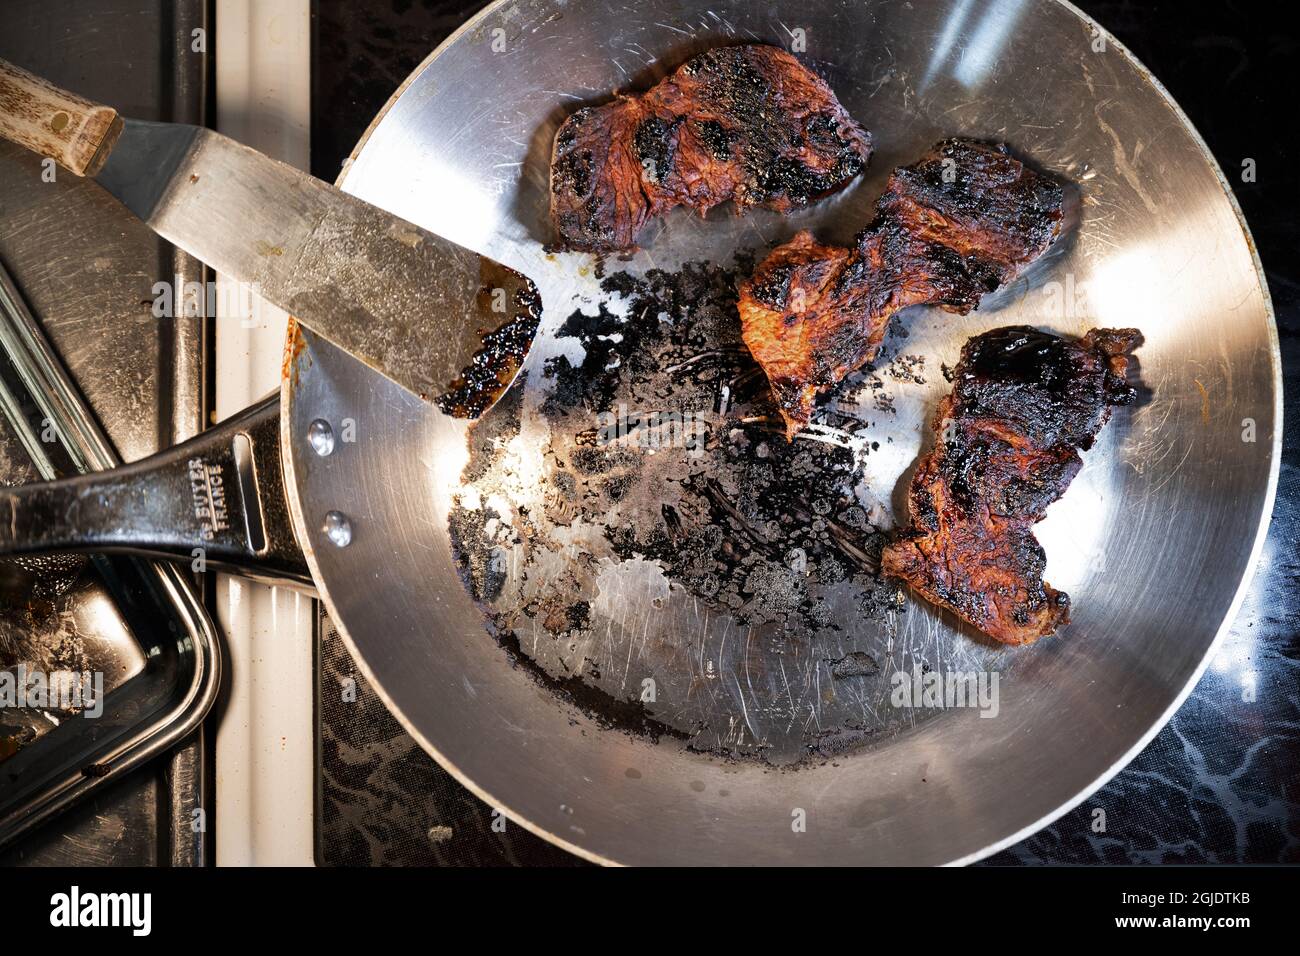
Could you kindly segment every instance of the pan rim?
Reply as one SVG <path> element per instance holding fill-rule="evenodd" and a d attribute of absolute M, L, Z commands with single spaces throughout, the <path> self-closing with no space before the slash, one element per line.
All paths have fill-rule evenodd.
<path fill-rule="evenodd" d="M 1068 0 L 1049 0 L 1065 9 L 1121 52 L 1172 111 L 1214 173 L 1245 239 L 1262 297 L 1267 324 L 1274 420 L 1268 477 L 1247 565 L 1220 623 L 1199 662 L 1167 706 L 1126 752 L 1062 805 L 1003 838 L 942 865 L 961 866 L 977 862 L 1012 845 L 1061 818 L 1109 782 L 1141 752 L 1167 724 L 1199 682 L 1237 616 L 1256 573 L 1271 522 L 1280 475 L 1282 443 L 1283 384 L 1279 338 L 1273 301 L 1255 241 L 1232 188 L 1201 134 L 1163 84 L 1124 44 L 1103 26 Z M 359 669 L 404 730 L 466 789 L 530 832 L 587 861 L 601 865 L 620 866 L 625 864 L 591 851 L 537 825 L 482 788 L 447 757 L 419 730 L 378 682 L 334 604 L 320 572 L 299 495 L 299 483 L 293 467 L 291 413 L 296 376 L 285 375 L 281 387 L 281 449 L 290 517 L 322 600 Z M 440 43 L 407 77 L 378 112 L 349 155 L 335 182 L 343 189 L 349 171 L 383 120 L 415 81 L 451 46 L 512 0 L 493 0 Z M 286 340 L 286 370 L 302 344 L 301 333 L 292 322 Z"/>
<path fill-rule="evenodd" d="M 1267 323 L 1275 421 L 1268 480 L 1247 567 L 1226 612 L 1200 662 L 1168 707 L 1128 751 L 1074 798 L 1050 814 L 982 850 L 953 861 L 947 865 L 964 866 L 981 860 L 1011 846 L 1064 816 L 1108 783 L 1141 753 L 1168 723 L 1189 697 L 1234 623 L 1256 574 L 1271 523 L 1280 475 L 1283 421 L 1283 383 L 1279 337 L 1275 312 L 1263 265 L 1247 220 L 1233 191 L 1216 159 L 1199 131 L 1168 90 L 1142 61 L 1107 29 L 1068 0 L 1054 0 L 1111 43 L 1136 67 L 1166 103 L 1187 131 L 1218 180 L 1247 244 L 1262 294 Z"/>

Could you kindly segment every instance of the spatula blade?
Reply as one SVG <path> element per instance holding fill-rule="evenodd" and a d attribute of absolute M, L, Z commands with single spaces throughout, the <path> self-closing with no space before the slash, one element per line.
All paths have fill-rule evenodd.
<path fill-rule="evenodd" d="M 534 283 L 519 273 L 208 129 L 128 120 L 96 180 L 164 238 L 293 315 L 306 326 L 421 397 L 460 417 L 476 417 L 492 405 L 516 377 L 538 326 L 542 306 Z"/>

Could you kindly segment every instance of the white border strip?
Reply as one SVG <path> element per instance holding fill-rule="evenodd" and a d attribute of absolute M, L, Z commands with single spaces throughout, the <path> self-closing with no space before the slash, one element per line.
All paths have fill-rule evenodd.
<path fill-rule="evenodd" d="M 217 865 L 314 865 L 313 600 L 299 593 L 220 575 L 216 587 L 217 616 L 228 642 L 230 680 L 216 735 L 215 838 Z M 222 0 L 216 14 L 217 124 L 219 131 L 302 170 L 310 167 L 310 0 Z M 259 303 L 256 322 L 248 316 L 218 316 L 215 333 L 217 422 L 278 388 L 287 315 L 266 303 Z M 240 302 L 239 296 L 220 295 L 218 302 Z"/>

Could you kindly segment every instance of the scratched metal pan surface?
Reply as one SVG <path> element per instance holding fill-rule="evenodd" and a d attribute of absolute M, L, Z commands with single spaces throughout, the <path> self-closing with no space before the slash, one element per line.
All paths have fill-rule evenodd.
<path fill-rule="evenodd" d="M 1154 735 L 1195 682 L 1238 603 L 1264 534 L 1279 466 L 1280 374 L 1276 333 L 1264 279 L 1236 202 L 1199 136 L 1161 86 L 1117 42 L 1071 6 L 1051 0 L 953 0 L 946 2 L 511 1 L 492 4 L 438 50 L 387 105 L 341 177 L 345 189 L 525 272 L 540 286 L 546 313 L 525 379 L 503 405 L 518 421 L 487 439 L 508 477 L 485 498 L 471 479 L 466 431 L 320 340 L 296 341 L 283 398 L 285 455 L 295 518 L 317 584 L 359 663 L 412 735 L 469 788 L 531 829 L 592 860 L 623 863 L 933 864 L 977 860 L 1055 818 L 1106 781 Z M 1023 649 L 996 648 L 918 601 L 867 616 L 840 592 L 825 595 L 826 627 L 815 633 L 719 607 L 671 576 L 664 561 L 615 554 L 601 524 L 654 519 L 656 484 L 642 481 L 632 499 L 557 526 L 553 518 L 555 420 L 544 414 L 558 356 L 579 363 L 584 352 L 561 329 L 573 313 L 622 308 L 598 276 L 730 261 L 736 250 L 764 251 L 802 227 L 843 243 L 867 223 L 888 171 L 952 134 L 998 140 L 1076 186 L 1071 230 L 1047 259 L 965 319 L 920 308 L 894 320 L 907 333 L 843 395 L 807 448 L 841 442 L 859 470 L 848 492 L 882 530 L 900 520 L 900 493 L 964 340 L 987 329 L 1020 322 L 1075 335 L 1097 326 L 1138 326 L 1146 338 L 1137 354 L 1148 399 L 1113 416 L 1069 490 L 1037 530 L 1048 556 L 1047 580 L 1073 597 L 1073 622 L 1058 635 Z M 626 262 L 548 252 L 548 156 L 555 128 L 567 113 L 616 89 L 643 89 L 695 51 L 745 39 L 798 47 L 878 144 L 869 172 L 839 196 L 790 217 L 673 214 L 644 237 L 644 249 Z M 996 694 L 975 707 L 908 706 L 890 692 L 921 673 L 998 675 Z M 478 509 L 499 589 L 471 597 L 448 523 Z M 352 422 L 353 438 L 320 457 L 307 440 L 312 421 Z M 555 620 L 540 591 L 564 578 L 584 596 Z M 353 540 L 339 548 L 324 534 L 329 510 L 349 516 Z M 508 650 L 487 627 L 490 612 L 508 617 L 516 646 Z M 629 715 L 658 729 L 653 737 L 619 725 Z"/>

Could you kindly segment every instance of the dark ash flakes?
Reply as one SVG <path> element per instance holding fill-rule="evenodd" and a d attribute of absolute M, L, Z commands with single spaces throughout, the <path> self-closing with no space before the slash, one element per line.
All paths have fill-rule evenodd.
<path fill-rule="evenodd" d="M 805 439 L 788 444 L 781 436 L 766 381 L 742 344 L 736 307 L 735 274 L 713 265 L 689 264 L 678 274 L 653 270 L 643 278 L 622 274 L 608 276 L 602 288 L 626 298 L 629 313 L 622 320 L 602 304 L 595 316 L 574 312 L 560 332 L 582 342 L 586 358 L 576 367 L 563 358 L 547 367 L 556 389 L 542 407 L 552 429 L 551 481 L 583 489 L 580 516 L 603 527 L 613 551 L 620 557 L 657 560 L 671 580 L 745 624 L 781 622 L 812 632 L 836 626 L 824 615 L 824 589 L 847 581 L 867 597 L 866 607 L 879 615 L 894 605 L 875 578 L 870 556 L 878 557 L 884 537 L 868 523 L 852 492 L 863 476 L 851 450 Z M 708 432 L 702 456 L 660 455 L 582 445 L 593 411 L 620 407 L 702 413 L 707 416 Z M 615 520 L 605 521 L 613 504 L 625 505 Z"/>
<path fill-rule="evenodd" d="M 604 302 L 573 312 L 558 329 L 558 342 L 575 342 L 581 349 L 558 349 L 542 368 L 542 390 L 530 404 L 512 392 L 472 428 L 464 492 L 450 515 L 453 545 L 469 592 L 482 604 L 492 630 L 513 654 L 534 658 L 538 677 L 576 701 L 578 682 L 589 686 L 582 705 L 610 724 L 632 730 L 646 721 L 688 735 L 693 748 L 734 756 L 758 756 L 782 764 L 822 751 L 830 739 L 808 742 L 784 708 L 830 705 L 770 697 L 754 700 L 774 737 L 735 739 L 728 710 L 699 710 L 701 698 L 673 698 L 672 709 L 637 703 L 643 676 L 624 649 L 609 654 L 610 627 L 621 630 L 615 569 L 652 561 L 675 591 L 754 634 L 771 666 L 791 667 L 790 682 L 803 666 L 834 676 L 827 651 L 852 657 L 859 634 L 890 630 L 886 620 L 902 606 L 899 589 L 876 575 L 883 537 L 856 496 L 871 443 L 854 438 L 854 450 L 807 436 L 788 444 L 765 378 L 742 344 L 734 279 L 753 265 L 746 258 L 733 271 L 709 264 L 689 264 L 677 272 L 615 273 L 603 277 Z M 697 447 L 639 444 L 633 423 L 646 412 L 690 417 L 703 424 Z M 697 637 L 660 633 L 635 659 L 674 661 Z M 825 423 L 852 437 L 865 423 L 826 409 Z M 609 441 L 605 429 L 612 416 L 627 416 L 633 440 Z M 680 616 L 666 607 L 667 591 L 652 607 Z M 698 677 L 706 681 L 723 676 L 705 669 Z M 493 502 L 514 503 L 503 516 Z"/>

